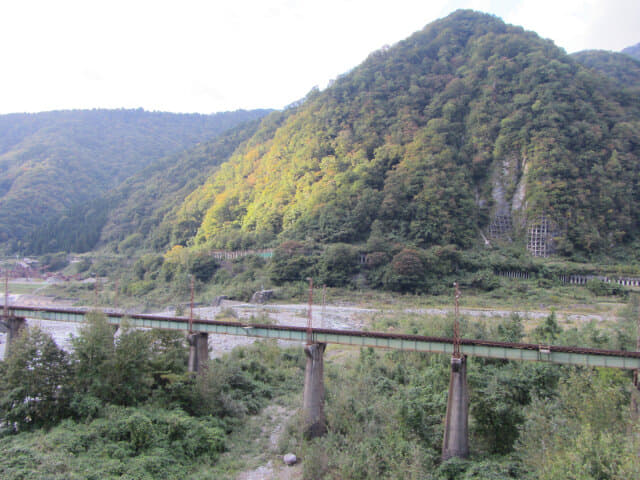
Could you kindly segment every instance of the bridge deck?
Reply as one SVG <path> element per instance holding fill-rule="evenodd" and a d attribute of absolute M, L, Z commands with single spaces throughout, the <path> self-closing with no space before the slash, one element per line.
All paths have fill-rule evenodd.
<path fill-rule="evenodd" d="M 575 347 L 515 343 L 462 339 L 461 353 L 471 356 L 511 360 L 541 361 L 562 364 L 629 369 L 640 369 L 640 352 L 606 350 Z M 355 331 L 313 328 L 311 333 L 313 342 L 425 352 L 451 354 L 453 350 L 453 340 L 448 338 L 431 337 L 375 332 Z M 192 325 L 193 331 L 200 332 L 262 338 L 271 338 L 299 342 L 303 343 L 307 341 L 307 328 L 294 326 L 250 324 L 234 322 L 194 319 Z M 177 330 L 188 330 L 189 318 L 134 314 L 125 314 L 117 312 L 104 311 L 110 324 L 119 325 L 124 322 L 133 327 L 155 328 Z M 8 312 L 10 316 L 69 322 L 86 322 L 85 317 L 92 310 L 82 309 L 63 309 L 10 306 Z"/>

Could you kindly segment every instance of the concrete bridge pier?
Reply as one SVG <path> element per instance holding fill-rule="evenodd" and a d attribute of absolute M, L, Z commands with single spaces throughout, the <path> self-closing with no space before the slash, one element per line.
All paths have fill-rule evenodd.
<path fill-rule="evenodd" d="M 325 395 L 323 373 L 323 356 L 326 346 L 323 342 L 305 346 L 305 352 L 307 359 L 305 373 L 305 380 L 303 398 L 303 434 L 306 439 L 311 439 L 323 436 L 326 432 L 326 420 L 324 412 L 324 401 Z"/>
<path fill-rule="evenodd" d="M 26 319 L 18 317 L 9 317 L 6 321 L 8 329 L 8 344 L 11 344 L 19 335 L 22 329 L 26 327 Z"/>
<path fill-rule="evenodd" d="M 187 335 L 187 339 L 189 344 L 189 349 L 188 372 L 198 373 L 201 372 L 209 358 L 208 341 L 208 333 L 192 333 Z"/>
<path fill-rule="evenodd" d="M 3 328 L 7 333 L 7 342 L 5 348 L 5 358 L 7 357 L 11 344 L 16 340 L 20 333 L 23 328 L 26 328 L 26 319 L 19 317 L 2 317 L 2 324 Z"/>
<path fill-rule="evenodd" d="M 640 418 L 640 372 L 637 370 L 635 370 L 633 376 L 633 385 L 631 391 L 631 412 L 633 420 Z"/>
<path fill-rule="evenodd" d="M 459 358 L 452 357 L 451 362 L 451 372 L 443 442 L 442 459 L 446 460 L 452 457 L 466 458 L 469 454 L 468 420 L 469 404 L 469 395 L 467 383 L 467 360 L 465 355 Z"/>

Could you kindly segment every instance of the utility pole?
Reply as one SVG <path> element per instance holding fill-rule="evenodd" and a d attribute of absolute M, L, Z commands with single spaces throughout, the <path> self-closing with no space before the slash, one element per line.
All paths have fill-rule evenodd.
<path fill-rule="evenodd" d="M 640 307 L 639 310 L 637 318 L 637 336 L 636 351 L 640 351 Z M 637 368 L 634 372 L 634 386 L 639 390 L 640 390 L 639 377 L 639 373 L 640 373 L 638 369 Z"/>
<path fill-rule="evenodd" d="M 323 285 L 322 307 L 321 328 L 326 328 L 325 320 L 326 308 L 326 284 Z"/>
<path fill-rule="evenodd" d="M 99 302 L 98 301 L 100 286 L 100 281 L 99 277 L 96 277 L 96 280 L 94 284 L 94 307 L 97 308 Z"/>
<path fill-rule="evenodd" d="M 5 268 L 4 289 L 4 310 L 3 314 L 5 319 L 8 319 L 8 269 Z"/>
<path fill-rule="evenodd" d="M 114 290 L 115 288 L 114 297 L 114 308 L 117 309 L 118 307 L 119 286 L 119 282 L 117 278 L 115 281 Z"/>
<path fill-rule="evenodd" d="M 640 416 L 640 371 L 636 369 L 633 374 L 633 386 L 631 394 L 631 413 L 633 419 L 638 419 Z M 636 351 L 640 351 L 640 306 L 637 313 L 637 334 Z"/>
<path fill-rule="evenodd" d="M 193 317 L 194 295 L 194 278 L 195 277 L 191 276 L 190 285 L 190 305 L 189 326 L 189 334 L 193 333 L 192 327 L 193 321 Z"/>
<path fill-rule="evenodd" d="M 454 282 L 455 291 L 454 326 L 453 359 L 461 359 L 460 345 L 461 341 L 460 335 L 459 316 L 459 300 L 461 296 L 461 293 L 457 282 Z"/>
<path fill-rule="evenodd" d="M 313 294 L 313 279 L 308 277 L 309 283 L 309 299 L 307 327 L 307 345 L 312 345 L 312 316 Z"/>

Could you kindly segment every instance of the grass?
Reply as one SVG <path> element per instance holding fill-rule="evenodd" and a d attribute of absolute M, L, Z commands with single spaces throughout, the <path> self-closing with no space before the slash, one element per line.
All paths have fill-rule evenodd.
<path fill-rule="evenodd" d="M 24 282 L 20 282 L 10 281 L 8 284 L 9 294 L 31 294 L 39 290 L 47 287 L 49 285 L 45 282 L 40 281 Z M 1 290 L 4 294 L 4 285 Z"/>

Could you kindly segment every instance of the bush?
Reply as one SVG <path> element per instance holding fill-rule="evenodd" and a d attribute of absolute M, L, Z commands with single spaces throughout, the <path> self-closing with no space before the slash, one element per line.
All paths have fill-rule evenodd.
<path fill-rule="evenodd" d="M 118 244 L 118 252 L 125 253 L 136 248 L 140 247 L 144 239 L 141 233 L 135 233 L 128 236 Z"/>
<path fill-rule="evenodd" d="M 210 280 L 213 275 L 219 267 L 219 262 L 211 255 L 202 252 L 190 256 L 188 263 L 188 271 L 198 280 L 202 282 L 206 282 Z"/>
<path fill-rule="evenodd" d="M 368 283 L 371 288 L 381 288 L 383 285 L 385 272 L 387 265 L 391 259 L 391 256 L 385 252 L 381 251 L 375 251 L 368 254 L 366 262 L 364 266 L 365 272 L 365 277 Z"/>
<path fill-rule="evenodd" d="M 416 292 L 425 288 L 426 277 L 425 272 L 426 268 L 424 256 L 421 252 L 415 249 L 405 248 L 394 256 L 384 276 L 384 282 L 385 288 L 396 291 L 403 292 Z"/>
<path fill-rule="evenodd" d="M 273 342 L 257 342 L 248 347 L 235 348 L 230 355 L 214 360 L 196 380 L 196 386 L 193 399 L 188 408 L 193 409 L 193 413 L 199 415 L 214 415 L 220 417 L 241 417 L 247 414 L 254 414 L 260 410 L 267 400 L 278 394 L 298 389 L 302 378 L 304 363 L 302 349 L 292 351 L 282 350 Z"/>
<path fill-rule="evenodd" d="M 593 294 L 599 296 L 625 295 L 626 294 L 625 290 L 618 285 L 613 283 L 609 283 L 596 279 L 589 279 L 586 284 L 586 288 Z"/>
<path fill-rule="evenodd" d="M 273 255 L 270 266 L 270 279 L 277 284 L 281 284 L 285 282 L 300 281 L 305 280 L 308 276 L 313 276 L 315 263 L 315 259 L 311 255 L 310 251 L 303 243 L 292 241 L 288 241 L 276 248 Z"/>
<path fill-rule="evenodd" d="M 473 274 L 471 280 L 471 284 L 473 287 L 488 291 L 494 290 L 500 286 L 500 282 L 496 275 L 491 270 L 487 269 L 483 269 L 478 271 Z"/>
<path fill-rule="evenodd" d="M 46 255 L 42 260 L 43 267 L 49 271 L 58 271 L 64 268 L 70 264 L 67 258 L 67 254 L 63 252 L 58 253 Z"/>
<path fill-rule="evenodd" d="M 353 277 L 359 270 L 359 253 L 357 249 L 347 244 L 333 244 L 326 248 L 318 262 L 317 268 L 319 276 L 319 283 L 323 283 L 331 287 L 343 287 L 348 285 Z"/>
<path fill-rule="evenodd" d="M 147 276 L 154 281 L 158 274 L 158 273 L 164 262 L 164 258 L 160 255 L 151 254 L 147 254 L 138 259 L 134 265 L 133 268 L 134 273 L 139 280 L 143 280 Z"/>
<path fill-rule="evenodd" d="M 155 282 L 152 280 L 139 280 L 141 281 L 132 282 L 128 284 L 125 288 L 126 293 L 131 296 L 140 297 L 152 291 L 155 287 Z"/>

